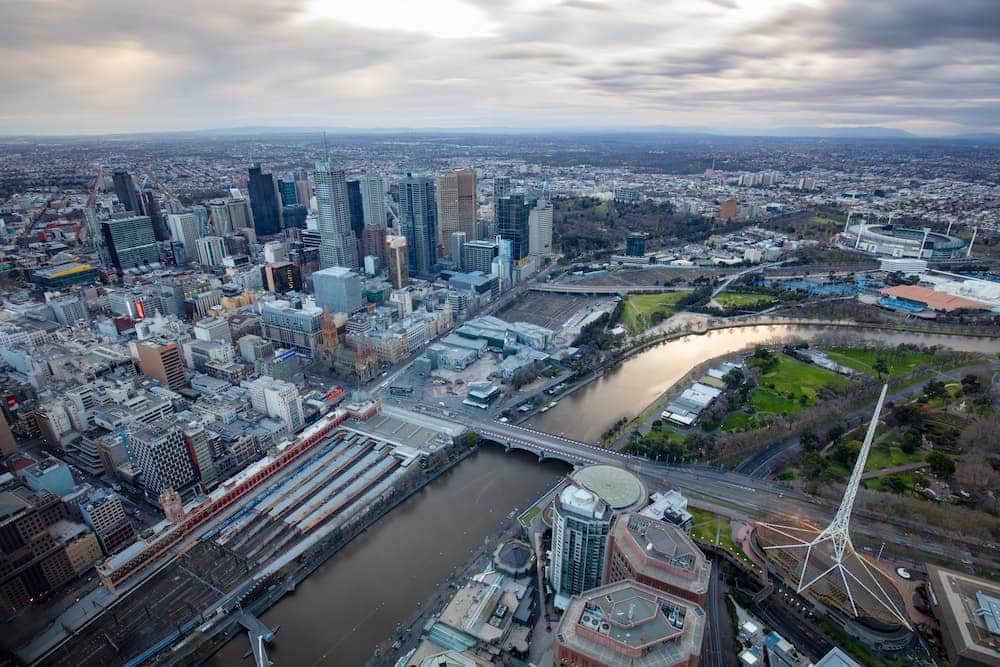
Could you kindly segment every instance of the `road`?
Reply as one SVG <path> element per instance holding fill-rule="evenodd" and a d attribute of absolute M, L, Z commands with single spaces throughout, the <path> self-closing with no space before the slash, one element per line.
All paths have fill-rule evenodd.
<path fill-rule="evenodd" d="M 736 472 L 759 478 L 767 477 L 775 473 L 788 458 L 797 453 L 800 447 L 799 435 L 796 434 L 746 459 L 736 468 Z M 927 380 L 935 379 L 947 382 L 957 381 L 966 374 L 979 370 L 989 370 L 995 373 L 1000 372 L 1000 363 L 993 363 L 962 367 L 939 373 L 934 377 Z M 858 424 L 869 416 L 871 407 L 865 406 L 843 416 L 839 415 L 813 429 L 818 433 L 824 433 L 836 423 Z M 887 396 L 887 402 L 898 402 L 911 399 L 921 393 L 926 382 L 921 382 L 893 392 Z"/>

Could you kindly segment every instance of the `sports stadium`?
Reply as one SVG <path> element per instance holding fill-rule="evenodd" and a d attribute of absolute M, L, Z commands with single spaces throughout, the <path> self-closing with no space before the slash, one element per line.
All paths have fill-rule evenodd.
<path fill-rule="evenodd" d="M 956 259 L 968 255 L 969 241 L 952 235 L 904 227 L 896 227 L 890 224 L 861 224 L 851 224 L 841 236 L 841 245 L 853 248 L 876 255 L 903 258 L 916 258 L 928 260 L 941 260 Z"/>

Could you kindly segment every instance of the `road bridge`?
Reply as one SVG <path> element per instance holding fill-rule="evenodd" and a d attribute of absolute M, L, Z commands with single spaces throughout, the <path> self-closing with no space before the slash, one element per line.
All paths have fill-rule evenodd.
<path fill-rule="evenodd" d="M 470 424 L 481 438 L 495 442 L 505 447 L 508 451 L 518 449 L 530 452 L 538 457 L 540 461 L 549 459 L 560 460 L 576 467 L 597 464 L 624 465 L 630 457 L 622 453 L 521 426 L 498 422 L 483 422 Z"/>

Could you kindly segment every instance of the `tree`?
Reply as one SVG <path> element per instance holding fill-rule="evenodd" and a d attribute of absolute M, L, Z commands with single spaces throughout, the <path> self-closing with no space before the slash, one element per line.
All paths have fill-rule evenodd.
<path fill-rule="evenodd" d="M 837 442 L 845 434 L 846 430 L 844 425 L 840 423 L 836 423 L 827 430 L 827 442 Z"/>
<path fill-rule="evenodd" d="M 931 380 L 926 385 L 924 391 L 924 395 L 930 399 L 939 398 L 943 398 L 947 396 L 947 390 L 946 386 L 942 381 L 936 380 Z"/>
<path fill-rule="evenodd" d="M 912 403 L 907 403 L 892 407 L 892 417 L 895 422 L 900 425 L 909 425 L 919 429 L 923 423 L 923 413 L 919 406 Z"/>
<path fill-rule="evenodd" d="M 956 472 L 956 465 L 953 459 L 941 452 L 934 451 L 928 454 L 926 460 L 932 471 L 940 477 L 949 478 Z"/>
<path fill-rule="evenodd" d="M 923 444 L 923 434 L 918 430 L 914 428 L 908 428 L 902 433 L 901 450 L 907 454 L 914 454 Z"/>
<path fill-rule="evenodd" d="M 733 368 L 722 377 L 728 389 L 735 389 L 743 382 L 744 376 L 742 370 L 738 368 Z"/>
<path fill-rule="evenodd" d="M 963 392 L 967 394 L 979 393 L 982 389 L 980 380 L 978 376 L 969 374 L 963 377 L 961 381 Z"/>
<path fill-rule="evenodd" d="M 877 358 L 877 359 L 874 365 L 874 369 L 880 378 L 883 378 L 889 374 L 889 365 L 887 359 L 881 356 Z"/>
<path fill-rule="evenodd" d="M 883 478 L 880 484 L 881 488 L 897 494 L 902 494 L 909 488 L 905 480 L 897 474 L 892 474 Z"/>
<path fill-rule="evenodd" d="M 800 441 L 803 451 L 808 452 L 816 451 L 820 449 L 820 438 L 813 430 L 805 430 L 800 435 Z"/>

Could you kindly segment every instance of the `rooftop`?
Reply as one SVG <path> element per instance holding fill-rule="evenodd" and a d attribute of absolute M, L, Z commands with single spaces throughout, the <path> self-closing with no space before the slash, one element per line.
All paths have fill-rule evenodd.
<path fill-rule="evenodd" d="M 585 488 L 597 494 L 613 509 L 617 511 L 628 511 L 644 505 L 647 499 L 646 489 L 640 480 L 634 475 L 624 469 L 608 465 L 595 465 L 586 467 L 572 473 L 571 478 Z"/>
<path fill-rule="evenodd" d="M 622 581 L 593 589 L 571 599 L 558 628 L 558 643 L 599 663 L 641 666 L 686 664 L 690 657 L 698 656 L 705 622 L 704 612 L 697 605 L 633 581 Z"/>
<path fill-rule="evenodd" d="M 948 636 L 958 655 L 978 664 L 1000 665 L 1000 584 L 964 573 L 928 565 L 928 579 L 931 587 L 934 613 L 941 624 L 942 634 Z"/>
<path fill-rule="evenodd" d="M 613 535 L 618 548 L 636 571 L 696 593 L 703 593 L 707 590 L 710 568 L 702 552 L 680 526 L 637 515 L 626 515 L 619 520 L 613 529 Z"/>

